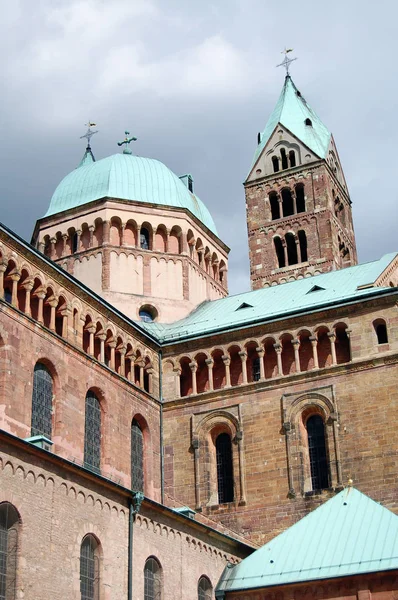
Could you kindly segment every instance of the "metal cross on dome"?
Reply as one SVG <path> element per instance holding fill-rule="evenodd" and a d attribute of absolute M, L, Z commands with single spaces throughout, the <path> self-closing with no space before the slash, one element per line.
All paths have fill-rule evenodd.
<path fill-rule="evenodd" d="M 296 58 L 288 58 L 288 54 L 293 51 L 293 47 L 288 49 L 285 47 L 285 48 L 281 53 L 285 55 L 284 59 L 281 63 L 277 65 L 277 67 L 284 66 L 286 70 L 286 74 L 288 77 L 289 73 L 289 65 L 294 61 L 298 59 Z"/>
<path fill-rule="evenodd" d="M 125 133 L 125 139 L 122 141 L 117 143 L 119 147 L 125 145 L 125 149 L 124 147 L 123 152 L 125 154 L 132 154 L 132 150 L 128 147 L 131 142 L 133 141 L 137 141 L 138 138 L 133 136 L 129 138 L 130 132 L 126 130 Z"/>
<path fill-rule="evenodd" d="M 96 126 L 96 123 L 92 122 L 90 120 L 84 125 L 88 128 L 86 132 L 83 136 L 80 136 L 80 139 L 86 138 L 87 140 L 87 147 L 90 147 L 90 142 L 91 138 L 94 134 L 98 133 L 98 130 L 93 131 L 91 128 Z"/>

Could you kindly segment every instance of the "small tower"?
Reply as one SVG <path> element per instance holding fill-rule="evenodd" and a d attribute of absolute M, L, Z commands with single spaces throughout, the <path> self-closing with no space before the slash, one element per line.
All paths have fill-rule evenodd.
<path fill-rule="evenodd" d="M 335 144 L 331 134 L 308 104 L 287 73 L 281 94 L 263 132 L 258 134 L 258 144 L 249 174 L 244 184 L 246 197 L 249 250 L 252 290 L 350 266 L 357 263 L 357 257 L 350 198 Z"/>

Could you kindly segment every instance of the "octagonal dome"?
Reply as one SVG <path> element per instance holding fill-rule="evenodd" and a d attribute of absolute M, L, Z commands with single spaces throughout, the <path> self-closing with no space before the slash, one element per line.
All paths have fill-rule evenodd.
<path fill-rule="evenodd" d="M 60 183 L 53 194 L 46 217 L 67 210 L 84 205 L 92 201 L 107 197 L 143 203 L 187 209 L 205 225 L 210 231 L 217 235 L 217 231 L 213 220 L 208 210 L 201 200 L 194 195 L 174 173 L 158 160 L 140 157 L 127 154 L 117 154 L 79 167 L 65 177 Z"/>

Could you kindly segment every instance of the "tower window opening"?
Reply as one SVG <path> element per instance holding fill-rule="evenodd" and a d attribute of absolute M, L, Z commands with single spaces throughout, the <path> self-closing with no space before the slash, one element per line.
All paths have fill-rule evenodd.
<path fill-rule="evenodd" d="M 288 168 L 288 160 L 285 149 L 283 148 L 282 147 L 281 152 L 282 170 L 284 170 Z"/>
<path fill-rule="evenodd" d="M 149 250 L 150 247 L 149 240 L 150 239 L 149 232 L 146 228 L 141 228 L 140 233 L 140 247 L 143 249 Z"/>
<path fill-rule="evenodd" d="M 10 288 L 9 287 L 5 287 L 7 288 L 4 288 L 4 299 L 8 304 L 12 304 L 12 292 Z"/>
<path fill-rule="evenodd" d="M 380 344 L 387 344 L 388 342 L 388 336 L 386 323 L 383 320 L 379 319 L 381 320 L 376 320 L 374 323 L 374 327 L 377 337 L 377 343 Z"/>
<path fill-rule="evenodd" d="M 305 198 L 304 189 L 304 185 L 300 185 L 302 184 L 296 186 L 295 190 L 296 196 L 296 203 L 297 213 L 301 213 L 306 211 Z"/>
<path fill-rule="evenodd" d="M 307 247 L 307 241 L 306 234 L 304 230 L 299 230 L 298 233 L 299 244 L 300 248 L 301 262 L 307 262 L 308 258 Z"/>
<path fill-rule="evenodd" d="M 294 150 L 290 150 L 292 151 L 289 151 L 289 159 L 290 167 L 295 167 L 296 165 L 296 156 Z"/>
<path fill-rule="evenodd" d="M 78 251 L 78 247 L 79 237 L 77 232 L 76 231 L 73 235 L 72 240 L 72 253 L 76 253 Z"/>
<path fill-rule="evenodd" d="M 288 189 L 283 189 L 282 192 L 282 203 L 283 215 L 284 217 L 293 215 L 294 213 L 294 206 L 292 194 L 290 190 Z"/>
<path fill-rule="evenodd" d="M 230 435 L 226 433 L 220 433 L 216 440 L 216 454 L 217 472 L 218 494 L 218 502 L 221 504 L 232 502 L 234 498 L 233 481 L 232 447 Z"/>
<path fill-rule="evenodd" d="M 252 364 L 252 381 L 255 382 L 260 380 L 260 357 L 257 357 L 253 359 Z"/>
<path fill-rule="evenodd" d="M 287 250 L 288 264 L 289 265 L 294 265 L 298 263 L 298 259 L 296 242 L 295 237 L 293 233 L 289 232 L 290 233 L 287 233 L 285 237 Z"/>
<path fill-rule="evenodd" d="M 280 217 L 280 205 L 279 201 L 278 196 L 275 192 L 273 192 L 269 194 L 269 198 L 271 211 L 271 216 L 272 220 L 279 219 Z"/>
<path fill-rule="evenodd" d="M 275 173 L 279 171 L 279 161 L 277 156 L 272 156 L 273 169 Z"/>
<path fill-rule="evenodd" d="M 307 118 L 305 120 L 305 125 L 308 126 L 312 126 L 312 122 L 311 119 Z"/>
<path fill-rule="evenodd" d="M 278 236 L 274 238 L 274 242 L 275 250 L 278 262 L 278 268 L 282 268 L 286 266 L 285 261 L 285 256 L 283 244 L 281 238 Z"/>
<path fill-rule="evenodd" d="M 326 447 L 324 422 L 320 415 L 312 415 L 307 421 L 306 426 L 308 438 L 308 445 L 310 465 L 312 485 L 313 491 L 327 489 L 329 485 L 328 465 Z"/>

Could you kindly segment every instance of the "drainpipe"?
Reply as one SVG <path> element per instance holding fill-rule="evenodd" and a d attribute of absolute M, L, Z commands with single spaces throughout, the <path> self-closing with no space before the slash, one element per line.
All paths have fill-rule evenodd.
<path fill-rule="evenodd" d="M 159 390 L 160 412 L 160 465 L 161 487 L 161 503 L 164 504 L 164 464 L 163 441 L 163 405 L 162 382 L 162 350 L 160 349 L 158 354 L 159 368 Z"/>
<path fill-rule="evenodd" d="M 133 600 L 133 532 L 134 526 L 135 516 L 139 511 L 145 495 L 141 492 L 132 492 L 132 497 L 130 501 L 129 508 L 129 520 L 128 543 L 128 600 Z"/>

